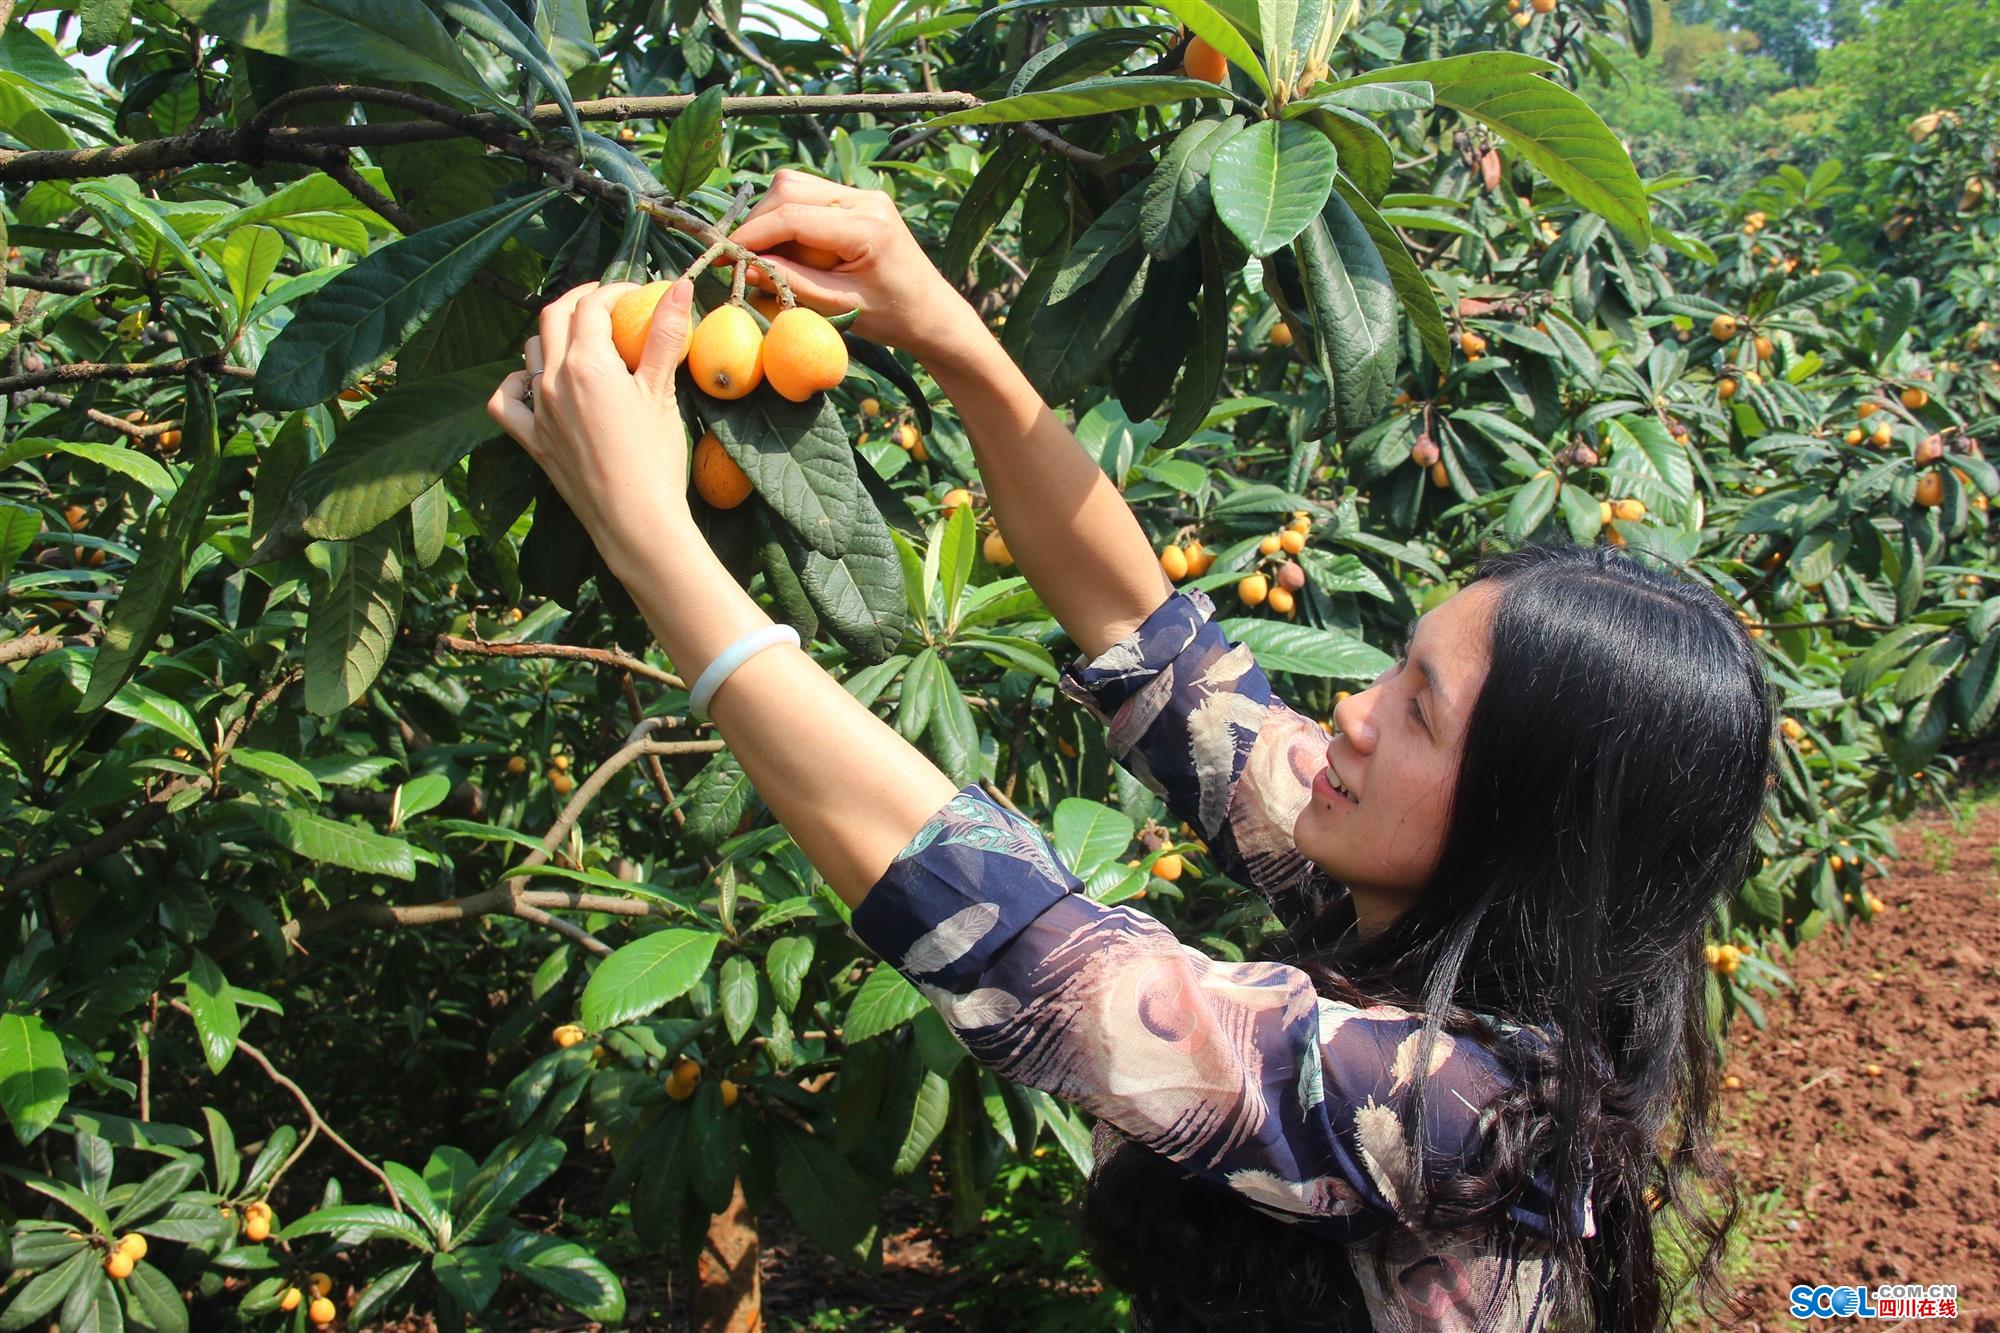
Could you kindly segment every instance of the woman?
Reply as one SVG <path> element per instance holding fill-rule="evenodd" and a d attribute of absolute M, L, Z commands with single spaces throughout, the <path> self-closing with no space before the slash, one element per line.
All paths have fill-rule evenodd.
<path fill-rule="evenodd" d="M 780 821 L 849 906 L 854 933 L 922 988 L 972 1052 L 1007 1077 L 1078 1104 L 1100 1121 L 1086 1215 L 1097 1260 L 1148 1329 L 1651 1329 L 1663 1326 L 1671 1285 L 1654 1258 L 1656 1207 L 1682 1222 L 1708 1287 L 1720 1228 L 1702 1220 L 1728 1183 L 1713 1151 L 1702 938 L 1717 906 L 1746 873 L 1769 766 L 1772 711 L 1750 642 L 1715 596 L 1610 549 L 1540 548 L 1489 558 L 1468 587 L 1422 618 L 1396 667 L 1336 708 L 1333 736 L 1277 700 L 1247 651 L 1224 641 L 1202 594 L 1176 595 L 1124 500 L 921 251 L 886 197 L 783 171 L 732 237 L 760 254 L 797 241 L 841 256 L 828 272 L 773 259 L 807 305 L 860 311 L 856 332 L 912 353 L 956 405 L 1009 549 L 1081 653 L 1062 687 L 1109 724 L 1112 752 L 1200 832 L 1220 870 L 1263 893 L 1288 929 L 1281 961 L 1220 962 L 1181 945 L 1149 914 L 1090 900 L 1033 824 L 944 776 L 773 627 L 702 542 L 685 505 L 687 451 L 673 397 L 690 289 L 681 283 L 660 303 L 639 371 L 628 374 L 609 340 L 608 309 L 625 289 L 590 285 L 557 299 L 489 408 L 568 500 Z"/>

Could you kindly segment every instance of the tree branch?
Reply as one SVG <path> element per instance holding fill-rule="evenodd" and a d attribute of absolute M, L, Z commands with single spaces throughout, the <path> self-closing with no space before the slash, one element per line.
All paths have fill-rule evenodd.
<path fill-rule="evenodd" d="M 788 85 L 782 71 L 766 57 L 730 23 L 711 0 L 704 9 L 712 25 L 722 32 L 731 44 L 763 74 L 774 90 Z M 816 117 L 805 117 L 805 123 L 823 155 L 830 150 L 830 140 Z M 725 98 L 725 115 L 728 102 Z"/>
<path fill-rule="evenodd" d="M 297 1101 L 307 1117 L 309 1128 L 299 1145 L 266 1183 L 266 1192 L 304 1152 L 316 1134 L 323 1132 L 334 1144 L 381 1182 L 387 1192 L 392 1208 L 399 1213 L 404 1211 L 400 1197 L 393 1183 L 384 1171 L 350 1144 L 321 1117 L 312 1101 L 296 1083 L 279 1071 L 261 1050 L 239 1037 L 234 1040 L 234 1047 L 256 1063 L 273 1082 L 286 1091 Z M 183 1000 L 169 1000 L 169 1006 L 193 1020 L 192 1012 Z"/>
<path fill-rule="evenodd" d="M 91 290 L 96 285 L 90 279 L 82 277 L 45 277 L 24 273 L 7 273 L 5 277 L 5 286 L 60 295 L 81 295 Z"/>
<path fill-rule="evenodd" d="M 684 681 L 676 675 L 618 651 L 563 644 L 492 642 L 449 634 L 438 634 L 434 641 L 436 650 L 467 655 L 588 661 L 598 665 L 614 667 L 674 689 L 687 689 Z"/>

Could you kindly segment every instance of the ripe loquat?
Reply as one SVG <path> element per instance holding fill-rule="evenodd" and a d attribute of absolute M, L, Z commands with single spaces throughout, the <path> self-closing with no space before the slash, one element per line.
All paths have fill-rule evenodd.
<path fill-rule="evenodd" d="M 717 509 L 732 509 L 742 504 L 752 492 L 752 485 L 747 475 L 728 453 L 714 433 L 708 431 L 697 444 L 692 457 L 692 479 L 697 492 L 705 502 Z"/>
<path fill-rule="evenodd" d="M 1178 853 L 1169 853 L 1158 858 L 1151 867 L 1151 873 L 1158 878 L 1171 882 L 1179 880 L 1184 872 L 1184 860 Z"/>
<path fill-rule="evenodd" d="M 727 400 L 741 399 L 755 389 L 764 379 L 763 350 L 764 336 L 751 312 L 739 305 L 724 305 L 709 312 L 695 328 L 688 342 L 687 365 L 696 385 L 709 396 Z"/>
<path fill-rule="evenodd" d="M 1162 570 L 1172 582 L 1177 582 L 1188 576 L 1190 568 L 1186 553 L 1179 545 L 1170 545 L 1161 552 L 1159 559 Z"/>
<path fill-rule="evenodd" d="M 673 285 L 671 281 L 662 280 L 646 284 L 626 294 L 614 305 L 610 315 L 613 342 L 628 370 L 635 371 L 639 368 L 655 311 L 659 303 Z M 690 336 L 684 337 L 681 352 L 682 359 L 686 359 L 692 342 L 693 314 L 691 308 L 688 315 Z"/>
<path fill-rule="evenodd" d="M 1270 590 L 1268 581 L 1263 574 L 1251 574 L 1240 580 L 1237 586 L 1237 593 L 1240 600 L 1246 605 L 1254 607 L 1264 602 Z"/>
<path fill-rule="evenodd" d="M 1190 41 L 1184 53 L 1184 70 L 1189 77 L 1220 84 L 1228 84 L 1228 60 L 1220 51 L 1200 36 L 1195 36 Z"/>
<path fill-rule="evenodd" d="M 333 1323 L 337 1316 L 337 1310 L 333 1302 L 324 1295 L 313 1299 L 308 1308 L 308 1318 L 315 1324 L 323 1326 Z"/>
<path fill-rule="evenodd" d="M 1292 593 L 1280 585 L 1269 590 L 1266 603 L 1273 612 L 1290 617 L 1295 611 L 1295 601 Z"/>
<path fill-rule="evenodd" d="M 114 1251 L 105 1259 L 104 1268 L 107 1274 L 114 1280 L 123 1280 L 130 1277 L 135 1267 L 135 1260 L 130 1256 L 120 1251 Z"/>
<path fill-rule="evenodd" d="M 1288 528 L 1279 535 L 1281 549 L 1288 554 L 1297 554 L 1305 548 L 1306 542 L 1306 537 L 1305 533 L 1295 528 Z"/>
<path fill-rule="evenodd" d="M 772 321 L 762 348 L 764 377 L 780 395 L 794 402 L 804 402 L 815 393 L 836 387 L 848 374 L 848 352 L 839 330 L 817 312 L 797 306 L 780 312 Z"/>
<path fill-rule="evenodd" d="M 987 561 L 993 565 L 1003 567 L 1012 565 L 1014 561 L 1001 534 L 996 530 L 987 534 L 982 544 L 982 552 Z"/>

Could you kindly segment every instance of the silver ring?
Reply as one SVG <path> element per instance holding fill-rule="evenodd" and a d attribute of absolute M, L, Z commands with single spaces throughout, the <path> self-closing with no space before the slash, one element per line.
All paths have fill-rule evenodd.
<path fill-rule="evenodd" d="M 544 373 L 541 369 L 529 372 L 529 383 L 521 399 L 522 403 L 532 411 L 534 406 L 534 378 Z"/>

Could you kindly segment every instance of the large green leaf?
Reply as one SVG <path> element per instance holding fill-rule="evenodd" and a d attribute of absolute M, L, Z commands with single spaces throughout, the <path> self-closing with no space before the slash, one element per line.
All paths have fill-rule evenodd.
<path fill-rule="evenodd" d="M 325 1235 L 349 1238 L 347 1244 L 376 1239 L 396 1239 L 428 1252 L 434 1248 L 432 1239 L 413 1218 L 384 1206 L 360 1204 L 342 1204 L 316 1210 L 286 1225 L 274 1239 L 289 1241 L 304 1237 Z"/>
<path fill-rule="evenodd" d="M 1377 422 L 1387 408 L 1395 382 L 1397 296 L 1374 240 L 1341 195 L 1329 196 L 1324 211 L 1299 237 L 1297 248 L 1301 278 L 1309 307 L 1320 368 L 1329 383 L 1330 409 L 1313 433 L 1335 428 L 1345 438 Z"/>
<path fill-rule="evenodd" d="M 838 557 L 846 550 L 863 507 L 873 509 L 864 492 L 847 430 L 830 396 L 822 394 L 805 403 L 793 403 L 773 393 L 757 392 L 735 401 L 705 400 L 701 403 L 704 421 L 743 470 L 779 525 L 802 544 L 825 556 Z"/>
<path fill-rule="evenodd" d="M 607 1324 L 621 1324 L 626 1311 L 626 1298 L 617 1277 L 602 1260 L 577 1243 L 528 1231 L 518 1231 L 508 1237 L 501 1250 L 503 1262 L 512 1271 L 534 1283 L 588 1319 Z"/>
<path fill-rule="evenodd" d="M 420 83 L 472 105 L 520 119 L 506 98 L 488 89 L 436 17 L 421 5 L 405 0 L 167 0 L 170 8 L 202 31 L 255 50 L 321 69 L 331 75 L 354 82 Z"/>
<path fill-rule="evenodd" d="M 926 126 L 1007 123 L 1037 120 L 1066 120 L 1197 98 L 1229 98 L 1229 89 L 1200 80 L 1174 76 L 1140 75 L 1096 78 L 988 102 L 981 106 L 950 113 L 925 122 Z"/>
<path fill-rule="evenodd" d="M 1410 319 L 1427 353 L 1438 366 L 1447 366 L 1451 362 L 1448 330 L 1435 294 L 1398 233 L 1344 174 L 1336 178 L 1335 190 L 1359 220 L 1375 244 L 1404 311 Z"/>
<path fill-rule="evenodd" d="M 965 191 L 952 216 L 938 268 L 946 275 L 955 279 L 964 274 L 991 233 L 1011 208 L 1044 158 L 1040 147 L 1024 135 L 1008 135 L 993 151 Z"/>
<path fill-rule="evenodd" d="M 810 934 L 782 937 L 772 942 L 766 954 L 765 965 L 766 974 L 779 1005 L 786 1013 L 797 1007 L 815 951 L 815 943 Z"/>
<path fill-rule="evenodd" d="M 1092 222 L 1068 251 L 1044 297 L 1049 303 L 1059 303 L 1068 299 L 1101 276 L 1108 264 L 1138 241 L 1140 208 L 1145 186 L 1141 185 L 1129 190 Z"/>
<path fill-rule="evenodd" d="M 656 931 L 618 949 L 601 963 L 587 984 L 581 1000 L 582 1024 L 595 1031 L 609 1028 L 647 1015 L 685 994 L 704 974 L 721 937 L 711 932 L 676 928 Z"/>
<path fill-rule="evenodd" d="M 323 553 L 331 564 L 325 584 L 315 591 L 307 617 L 305 641 L 305 701 L 310 710 L 324 717 L 339 713 L 363 696 L 386 664 L 399 620 L 403 590 L 399 532 L 395 524 L 388 524 L 354 541 L 313 548 L 316 555 Z"/>
<path fill-rule="evenodd" d="M 1519 53 L 1488 51 L 1387 67 L 1342 81 L 1341 88 L 1384 82 L 1428 81 L 1438 105 L 1448 106 L 1489 126 L 1582 206 L 1601 215 L 1641 245 L 1651 242 L 1649 197 L 1622 143 L 1582 99 L 1541 75 L 1557 67 L 1549 62 Z"/>
<path fill-rule="evenodd" d="M 411 505 L 474 448 L 499 434 L 484 405 L 501 378 L 518 365 L 505 361 L 397 386 L 355 416 L 334 440 L 326 453 L 300 471 L 254 557 L 260 561 L 292 555 L 314 540 L 345 540 L 368 534 Z"/>
<path fill-rule="evenodd" d="M 1394 663 L 1391 657 L 1351 634 L 1273 619 L 1241 618 L 1223 621 L 1220 628 L 1228 639 L 1248 646 L 1261 667 L 1268 670 L 1347 680 L 1371 680 Z"/>
<path fill-rule="evenodd" d="M 780 535 L 802 586 L 826 633 L 867 665 L 888 659 L 903 639 L 908 623 L 908 608 L 903 593 L 903 576 L 889 528 L 865 491 L 858 493 L 841 554 L 832 557 L 795 539 L 791 531 L 781 528 Z"/>
<path fill-rule="evenodd" d="M 544 189 L 419 232 L 379 248 L 309 296 L 267 350 L 256 372 L 255 393 L 264 407 L 282 411 L 320 403 L 387 361 L 430 316 L 468 284 L 493 253 L 556 193 Z"/>
<path fill-rule="evenodd" d="M 25 506 L 7 502 L 0 502 L 0 573 L 8 570 L 33 542 L 41 527 L 41 517 L 36 511 Z"/>
<path fill-rule="evenodd" d="M 756 967 L 749 958 L 739 954 L 727 958 L 718 972 L 718 999 L 725 1026 L 732 1042 L 741 1042 L 753 1023 L 758 1003 L 759 987 Z"/>
<path fill-rule="evenodd" d="M 408 841 L 385 836 L 359 825 L 327 818 L 302 809 L 240 803 L 234 808 L 262 828 L 268 836 L 295 854 L 314 861 L 367 874 L 384 875 L 407 881 L 415 878 L 415 856 Z"/>
<path fill-rule="evenodd" d="M 60 1039 L 35 1014 L 0 1013 L 0 1108 L 5 1111 L 19 1143 L 26 1145 L 52 1124 L 67 1101 L 69 1084 L 67 1066 Z"/>
<path fill-rule="evenodd" d="M 1134 326 L 1144 290 L 1144 276 L 1151 259 L 1130 247 L 1109 260 L 1099 278 L 1066 301 L 1052 304 L 1034 303 L 1022 320 L 1028 332 L 1014 358 L 1048 403 L 1065 403 L 1101 378 Z M 1026 292 L 1016 306 L 1027 302 Z"/>
<path fill-rule="evenodd" d="M 1149 255 L 1164 260 L 1181 251 L 1192 240 L 1213 209 L 1209 170 L 1216 150 L 1241 132 L 1245 122 L 1239 115 L 1197 120 L 1178 135 L 1158 166 L 1146 180 L 1140 215 L 1140 235 Z"/>
<path fill-rule="evenodd" d="M 1293 241 L 1319 214 L 1331 192 L 1339 157 L 1331 141 L 1312 127 L 1298 122 L 1265 120 L 1232 136 L 1215 151 L 1208 168 L 1215 212 L 1256 257 L 1265 257 Z"/>
<path fill-rule="evenodd" d="M 462 1309 L 475 1313 L 483 1310 L 498 1290 L 503 1274 L 499 1256 L 494 1248 L 485 1246 L 467 1246 L 460 1249 L 435 1253 L 431 1259 L 432 1272 L 442 1290 L 455 1300 Z"/>
<path fill-rule="evenodd" d="M 172 500 L 157 515 L 142 543 L 140 553 L 106 619 L 101 641 L 92 663 L 90 681 L 76 710 L 81 713 L 95 712 L 113 697 L 167 626 L 186 579 L 188 564 L 199 544 L 217 485 L 220 451 L 213 388 L 205 376 L 191 375 L 186 382 L 182 448 L 191 464 Z"/>
<path fill-rule="evenodd" d="M 1058 856 L 1078 877 L 1087 878 L 1106 862 L 1124 852 L 1132 840 L 1135 828 L 1133 820 L 1122 812 L 1096 801 L 1071 796 L 1059 802 L 1053 816 L 1053 843 Z"/>
<path fill-rule="evenodd" d="M 858 1265 L 866 1262 L 873 1249 L 878 1225 L 875 1192 L 837 1150 L 822 1137 L 804 1132 L 785 1122 L 773 1122 L 779 1139 L 776 1175 L 777 1192 L 807 1235 L 824 1248 Z"/>
<path fill-rule="evenodd" d="M 216 235 L 231 235 L 253 225 L 265 224 L 291 234 L 353 251 L 364 251 L 369 243 L 370 226 L 387 227 L 330 175 L 316 173 L 285 184 L 256 202 L 242 206 L 206 225 L 192 240 L 197 245 Z M 377 168 L 356 168 L 364 178 L 376 177 L 374 184 L 383 185 Z"/>
<path fill-rule="evenodd" d="M 1174 397 L 1168 420 L 1154 447 L 1162 452 L 1176 448 L 1202 427 L 1219 394 L 1228 351 L 1230 301 L 1229 276 L 1222 258 L 1219 222 L 1200 228 L 1199 239 L 1202 268 L 1202 287 L 1196 313 L 1194 336 Z"/>

